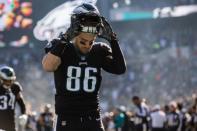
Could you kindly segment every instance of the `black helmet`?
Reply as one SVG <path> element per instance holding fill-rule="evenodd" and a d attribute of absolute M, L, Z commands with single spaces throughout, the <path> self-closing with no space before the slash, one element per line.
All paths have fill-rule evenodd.
<path fill-rule="evenodd" d="M 99 12 L 96 6 L 92 4 L 86 3 L 84 3 L 76 7 L 73 11 L 73 13 L 71 17 L 71 27 L 76 27 L 77 25 L 78 32 L 85 32 L 89 33 L 98 34 L 100 30 L 100 28 L 102 25 L 102 20 Z"/>

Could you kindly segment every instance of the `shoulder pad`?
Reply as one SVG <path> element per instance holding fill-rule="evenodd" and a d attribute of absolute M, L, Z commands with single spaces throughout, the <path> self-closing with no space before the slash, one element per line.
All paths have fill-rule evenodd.
<path fill-rule="evenodd" d="M 51 40 L 53 41 L 48 42 L 46 46 L 45 47 L 45 53 L 47 53 L 54 47 L 61 44 L 63 45 L 67 45 L 67 43 L 64 39 L 58 38 L 56 39 Z"/>
<path fill-rule="evenodd" d="M 51 48 L 59 41 L 61 40 L 55 39 L 51 40 L 53 41 L 48 42 L 46 46 L 44 47 L 50 49 Z"/>
<path fill-rule="evenodd" d="M 12 88 L 13 86 L 14 90 L 22 91 L 23 90 L 21 84 L 17 81 L 14 82 Z"/>

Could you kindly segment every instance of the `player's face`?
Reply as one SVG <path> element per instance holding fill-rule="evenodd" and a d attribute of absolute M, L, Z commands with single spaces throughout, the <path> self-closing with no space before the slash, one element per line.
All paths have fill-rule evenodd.
<path fill-rule="evenodd" d="M 13 83 L 15 81 L 11 80 L 2 80 L 3 84 L 8 87 L 10 87 Z"/>
<path fill-rule="evenodd" d="M 76 39 L 74 40 L 76 40 L 74 44 L 75 44 L 75 45 L 79 50 L 82 54 L 87 54 L 91 49 L 94 42 L 96 38 L 96 35 L 95 34 L 87 33 L 80 33 L 77 37 L 76 35 Z"/>

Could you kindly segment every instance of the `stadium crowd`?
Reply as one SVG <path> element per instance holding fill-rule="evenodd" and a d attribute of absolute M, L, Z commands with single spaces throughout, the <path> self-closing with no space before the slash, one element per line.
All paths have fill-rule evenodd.
<path fill-rule="evenodd" d="M 102 119 L 104 127 L 106 131 L 143 131 L 136 127 L 142 127 L 143 128 L 143 124 L 147 125 L 144 130 L 149 131 L 197 131 L 197 96 L 195 93 L 190 97 L 188 97 L 188 100 L 182 101 L 171 101 L 162 105 L 160 104 L 150 105 L 149 100 L 142 98 L 138 96 L 134 96 L 130 99 L 130 105 L 132 105 L 132 108 L 129 108 L 123 105 L 117 106 L 108 110 L 108 111 L 102 113 Z M 53 124 L 55 123 L 55 118 L 53 110 L 50 104 L 45 104 L 41 112 L 39 112 L 28 110 L 28 119 L 26 124 L 22 123 L 19 120 L 18 126 L 18 130 L 23 131 L 52 131 Z M 139 112 L 135 109 L 139 110 L 139 106 L 148 108 L 145 114 Z M 140 104 L 138 106 L 134 107 L 136 104 L 133 100 L 137 98 Z"/>

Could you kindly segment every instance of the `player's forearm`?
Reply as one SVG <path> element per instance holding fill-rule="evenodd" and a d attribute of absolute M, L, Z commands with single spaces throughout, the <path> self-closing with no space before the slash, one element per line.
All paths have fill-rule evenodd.
<path fill-rule="evenodd" d="M 111 43 L 112 54 L 113 58 L 113 63 L 112 61 L 113 68 L 115 68 L 117 74 L 121 74 L 125 72 L 126 70 L 126 65 L 122 52 L 120 48 L 117 40 L 112 40 Z"/>
<path fill-rule="evenodd" d="M 20 107 L 21 113 L 24 114 L 26 113 L 26 107 L 23 99 L 21 98 L 20 97 L 17 101 Z"/>
<path fill-rule="evenodd" d="M 43 69 L 48 72 L 52 72 L 56 70 L 60 64 L 61 63 L 61 59 L 57 56 L 56 56 L 49 52 L 50 53 L 48 53 L 43 57 L 42 62 Z"/>

